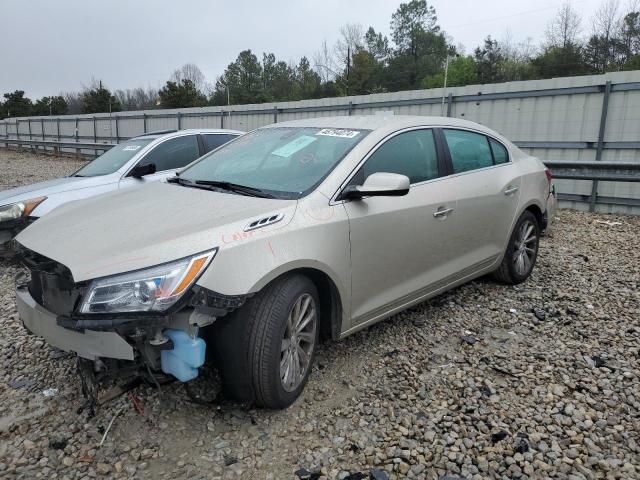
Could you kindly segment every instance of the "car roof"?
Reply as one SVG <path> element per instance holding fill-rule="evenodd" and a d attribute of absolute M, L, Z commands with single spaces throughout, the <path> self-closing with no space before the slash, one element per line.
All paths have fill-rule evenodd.
<path fill-rule="evenodd" d="M 200 129 L 184 129 L 170 132 L 162 133 L 155 133 L 151 132 L 147 134 L 142 134 L 142 135 L 130 138 L 129 140 L 134 140 L 147 139 L 152 140 L 157 139 L 163 137 L 168 137 L 177 136 L 185 134 L 218 134 L 237 135 L 241 135 L 245 133 L 245 132 L 237 130 L 225 129 L 212 129 L 202 128 Z"/>
<path fill-rule="evenodd" d="M 495 134 L 492 130 L 474 122 L 449 117 L 397 115 L 391 114 L 377 114 L 373 115 L 342 116 L 322 117 L 288 121 L 270 125 L 262 128 L 293 127 L 310 127 L 323 128 L 358 129 L 377 130 L 381 129 L 388 130 L 407 128 L 415 126 L 444 126 L 461 127 L 484 131 Z"/>

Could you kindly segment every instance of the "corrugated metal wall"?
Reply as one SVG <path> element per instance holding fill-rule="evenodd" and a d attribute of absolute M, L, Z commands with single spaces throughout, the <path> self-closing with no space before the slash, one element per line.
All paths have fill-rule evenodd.
<path fill-rule="evenodd" d="M 111 143 L 154 130 L 203 127 L 216 128 L 222 127 L 247 131 L 272 123 L 311 117 L 358 114 L 372 114 L 381 110 L 414 115 L 446 115 L 471 120 L 488 126 L 508 137 L 529 153 L 548 160 L 569 160 L 640 161 L 640 71 L 610 73 L 603 75 L 574 77 L 449 88 L 442 103 L 443 89 L 424 90 L 253 105 L 239 105 L 168 110 L 155 110 L 106 114 L 8 119 L 0 123 L 0 135 L 23 138 Z M 633 199 L 640 205 L 640 183 L 600 182 L 597 188 L 598 196 Z M 592 188 L 592 181 L 556 180 L 557 189 L 562 193 L 589 196 Z M 640 213 L 640 207 L 600 203 L 596 209 L 607 212 Z M 573 201 L 564 204 L 573 208 L 587 209 L 588 203 Z M 602 148 L 599 159 L 597 154 L 599 141 Z M 604 119 L 602 110 L 608 104 Z M 603 136 L 598 136 L 603 124 Z"/>

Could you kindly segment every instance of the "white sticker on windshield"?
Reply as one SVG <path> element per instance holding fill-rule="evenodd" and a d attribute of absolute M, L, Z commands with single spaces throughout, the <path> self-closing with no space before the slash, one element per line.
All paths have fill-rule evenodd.
<path fill-rule="evenodd" d="M 322 129 L 315 135 L 326 136 L 338 137 L 345 138 L 353 138 L 361 132 L 358 131 L 338 129 Z"/>
<path fill-rule="evenodd" d="M 123 151 L 135 151 L 142 147 L 138 145 L 128 145 L 130 146 L 125 146 L 123 149 Z"/>
<path fill-rule="evenodd" d="M 301 150 L 310 144 L 316 141 L 317 139 L 311 136 L 304 135 L 299 137 L 279 148 L 270 153 L 274 155 L 286 158 Z"/>

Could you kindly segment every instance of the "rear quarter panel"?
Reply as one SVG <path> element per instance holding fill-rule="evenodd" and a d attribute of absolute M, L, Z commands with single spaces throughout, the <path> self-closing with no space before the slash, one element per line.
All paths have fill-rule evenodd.
<path fill-rule="evenodd" d="M 514 224 L 523 212 L 532 205 L 537 206 L 544 215 L 546 208 L 546 203 L 549 190 L 549 186 L 547 178 L 544 172 L 545 166 L 538 158 L 530 156 L 523 156 L 513 161 L 517 163 L 522 179 L 521 188 L 521 193 L 519 201 L 518 213 L 514 220 Z"/>

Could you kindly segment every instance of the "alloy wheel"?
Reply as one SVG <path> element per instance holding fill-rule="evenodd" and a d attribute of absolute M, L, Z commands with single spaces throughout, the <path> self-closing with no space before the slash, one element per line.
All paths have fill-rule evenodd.
<path fill-rule="evenodd" d="M 514 268 L 517 274 L 523 276 L 527 274 L 532 268 L 538 246 L 538 238 L 535 226 L 531 221 L 527 220 L 520 227 L 516 240 L 513 255 Z"/>
<path fill-rule="evenodd" d="M 304 380 L 310 367 L 311 360 L 315 344 L 317 324 L 317 310 L 313 296 L 304 292 L 295 302 L 287 318 L 287 324 L 281 346 L 280 369 L 280 376 L 283 388 L 288 392 L 296 390 Z"/>

